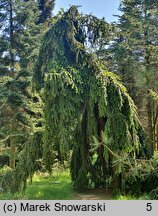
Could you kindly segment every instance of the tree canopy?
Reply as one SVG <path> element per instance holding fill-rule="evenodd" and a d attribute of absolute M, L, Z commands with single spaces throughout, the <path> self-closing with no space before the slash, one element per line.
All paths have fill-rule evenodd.
<path fill-rule="evenodd" d="M 2 186 L 4 190 L 9 190 L 14 192 L 22 188 L 25 189 L 28 178 L 32 179 L 33 174 L 37 169 L 37 164 L 40 159 L 44 162 L 46 169 L 51 173 L 56 158 L 62 163 L 68 153 L 72 153 L 70 166 L 72 181 L 76 189 L 82 189 L 90 187 L 107 187 L 111 179 L 114 190 L 130 182 L 127 173 L 134 173 L 132 183 L 137 181 L 138 169 L 134 169 L 140 159 L 143 167 L 146 167 L 146 161 L 152 157 L 152 152 L 145 133 L 138 118 L 136 106 L 123 85 L 119 77 L 113 73 L 108 71 L 105 66 L 93 52 L 92 54 L 92 49 L 97 47 L 100 42 L 108 40 L 110 30 L 110 26 L 104 19 L 100 20 L 94 16 L 80 14 L 76 6 L 72 6 L 68 11 L 61 13 L 50 21 L 52 22 L 50 29 L 45 33 L 34 70 L 33 79 L 33 90 L 41 93 L 44 106 L 44 128 L 33 132 L 28 138 L 28 143 L 20 153 L 19 162 L 17 166 L 3 176 Z"/>
<path fill-rule="evenodd" d="M 117 154 L 126 153 L 131 157 L 138 158 L 149 158 L 151 154 L 145 138 L 144 132 L 139 122 L 135 105 L 117 76 L 112 73 L 107 71 L 102 64 L 98 61 L 96 56 L 87 51 L 85 44 L 88 37 L 85 30 L 89 28 L 90 23 L 88 17 L 84 17 L 78 12 L 77 8 L 73 6 L 58 20 L 56 20 L 54 24 L 44 37 L 43 44 L 39 55 L 39 59 L 36 66 L 34 78 L 37 88 L 43 88 L 45 105 L 44 112 L 45 118 L 44 147 L 44 152 L 45 162 L 49 171 L 53 163 L 54 152 L 57 147 L 63 155 L 66 150 L 72 142 L 73 148 L 71 167 L 72 180 L 77 188 L 88 187 L 91 182 L 97 186 L 105 186 L 107 177 L 114 174 L 112 170 L 112 162 L 113 158 L 105 146 L 105 145 Z M 97 38 L 99 34 L 96 30 L 96 25 L 92 25 L 91 31 L 91 35 Z M 106 22 L 101 29 L 101 33 L 105 33 Z"/>

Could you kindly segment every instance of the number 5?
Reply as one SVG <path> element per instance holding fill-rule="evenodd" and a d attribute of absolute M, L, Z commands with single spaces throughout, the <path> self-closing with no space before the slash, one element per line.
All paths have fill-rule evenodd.
<path fill-rule="evenodd" d="M 147 203 L 147 208 L 146 209 L 147 211 L 151 211 L 152 209 L 152 203 Z"/>

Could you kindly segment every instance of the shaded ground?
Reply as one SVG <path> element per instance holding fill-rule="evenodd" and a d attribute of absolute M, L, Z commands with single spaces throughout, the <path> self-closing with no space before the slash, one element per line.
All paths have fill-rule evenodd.
<path fill-rule="evenodd" d="M 92 189 L 88 189 L 83 192 L 78 192 L 74 191 L 70 175 L 69 170 L 61 170 L 63 171 L 54 172 L 52 176 L 50 176 L 46 173 L 39 173 L 35 174 L 32 185 L 27 184 L 29 185 L 28 186 L 25 192 L 19 192 L 15 194 L 8 193 L 4 193 L 0 192 L 0 200 L 6 199 L 9 200 L 19 199 L 22 200 L 105 200 L 112 199 L 112 192 L 109 190 L 104 189 L 106 188 Z"/>
<path fill-rule="evenodd" d="M 97 189 L 91 189 L 87 190 L 82 193 L 76 193 L 74 197 L 73 196 L 73 200 L 108 200 L 112 198 L 112 192 L 108 190 L 101 188 Z"/>
<path fill-rule="evenodd" d="M 112 196 L 112 192 L 110 190 L 106 190 L 105 188 L 92 189 L 88 189 L 83 192 L 78 192 L 74 191 L 70 176 L 69 171 L 63 171 L 61 172 L 57 172 L 52 176 L 46 175 L 39 173 L 35 175 L 33 180 L 33 184 L 28 186 L 25 192 L 19 192 L 15 194 L 9 193 L 7 193 L 0 191 L 0 200 L 114 200 L 112 199 L 119 200 L 133 200 L 137 199 L 136 197 L 128 195 L 123 196 L 121 195 L 116 196 L 116 197 Z M 147 199 L 144 195 L 141 199 Z"/>

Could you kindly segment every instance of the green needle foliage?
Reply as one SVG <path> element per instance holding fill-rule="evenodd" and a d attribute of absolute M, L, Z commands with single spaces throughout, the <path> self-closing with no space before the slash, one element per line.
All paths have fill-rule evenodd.
<path fill-rule="evenodd" d="M 112 165 L 113 156 L 104 148 L 103 141 L 103 135 L 106 144 L 117 154 L 126 153 L 133 158 L 151 158 L 151 152 L 138 118 L 135 105 L 117 76 L 107 71 L 96 58 L 96 56 L 89 53 L 85 45 L 87 41 L 93 45 L 101 35 L 108 31 L 106 22 L 99 31 L 95 22 L 99 23 L 99 19 L 91 19 L 91 16 L 84 16 L 78 13 L 77 7 L 71 7 L 68 12 L 64 13 L 59 20 L 55 20 L 53 26 L 45 35 L 36 68 L 34 76 L 35 85 L 37 89 L 43 88 L 45 104 L 44 113 L 45 121 L 44 144 L 44 156 L 47 169 L 50 171 L 55 157 L 55 151 L 58 150 L 63 156 L 72 145 L 73 149 L 71 164 L 71 174 L 74 185 L 77 189 L 88 188 L 91 184 L 95 187 L 102 186 L 106 186 L 107 179 L 112 175 L 114 187 L 118 187 L 118 178 L 115 170 Z M 89 27 L 91 36 L 96 39 L 92 40 L 89 37 L 89 32 L 85 33 Z M 99 141 L 94 148 L 94 139 Z"/>
<path fill-rule="evenodd" d="M 120 7 L 121 15 L 117 17 L 119 17 L 119 22 L 115 26 L 115 31 L 112 36 L 112 42 L 108 46 L 111 58 L 112 68 L 114 68 L 117 74 L 121 76 L 124 83 L 139 109 L 139 114 L 141 122 L 144 127 L 148 133 L 153 150 L 157 150 L 157 125 L 158 107 L 157 102 L 149 95 L 150 90 L 154 91 L 158 91 L 158 75 L 157 71 L 158 67 L 158 36 L 157 32 L 158 26 L 157 18 L 158 10 L 158 2 L 155 0 L 147 1 L 149 0 L 121 0 Z M 104 52 L 105 57 L 107 52 Z"/>
<path fill-rule="evenodd" d="M 38 20 L 38 24 L 46 22 L 46 21 L 52 17 L 52 11 L 55 5 L 55 0 L 38 0 L 38 5 L 40 6 L 38 6 L 40 11 L 40 15 Z"/>
<path fill-rule="evenodd" d="M 7 151 L 9 146 L 10 150 L 10 161 L 9 166 L 13 168 L 15 167 L 15 161 L 18 157 L 17 152 L 23 149 L 24 146 L 33 130 L 35 122 L 35 118 L 37 110 L 35 110 L 35 105 L 31 91 L 31 78 L 32 66 L 38 54 L 38 50 L 41 33 L 40 28 L 36 23 L 37 21 L 39 12 L 37 3 L 33 1 L 9 0 L 0 0 L 0 18 L 2 25 L 0 25 L 0 43 L 1 47 L 0 52 L 0 98 L 1 102 L 0 107 L 0 146 L 2 149 L 2 154 L 5 153 L 5 147 Z"/>
<path fill-rule="evenodd" d="M 42 154 L 42 137 L 43 133 L 41 131 L 37 131 L 31 136 L 29 136 L 29 138 L 25 147 L 21 152 L 20 154 L 19 161 L 15 169 L 10 170 L 10 171 L 5 173 L 2 178 L 1 187 L 2 187 L 4 191 L 9 191 L 13 193 L 14 193 L 21 190 L 25 190 L 26 188 L 27 181 L 29 178 L 31 183 L 32 181 L 33 175 L 36 170 L 38 170 L 38 159 L 40 159 Z"/>
<path fill-rule="evenodd" d="M 41 27 L 36 24 L 37 22 L 39 12 L 37 2 L 33 1 L 11 0 L 0 1 L 0 2 L 0 18 L 2 25 L 0 25 L 0 45 L 2 45 L 0 49 L 0 122 L 0 156 L 9 156 L 9 165 L 12 169 L 4 178 L 12 181 L 12 173 L 14 176 L 15 170 L 16 161 L 20 159 L 20 152 L 28 145 L 30 145 L 34 133 L 38 132 L 41 128 L 42 123 L 38 123 L 42 121 L 41 107 L 40 109 L 41 102 L 40 97 L 31 93 L 31 77 L 33 65 L 38 53 L 39 43 L 41 35 Z M 20 185 L 21 180 L 17 179 L 18 180 L 13 182 L 10 186 L 11 190 L 16 190 L 17 187 L 14 184 Z M 23 167 L 19 165 L 21 169 L 19 173 L 23 172 Z M 16 172 L 15 176 L 18 176 Z"/>
<path fill-rule="evenodd" d="M 86 46 L 87 44 L 91 47 L 100 40 L 101 37 L 108 35 L 109 29 L 107 23 L 94 17 L 86 15 L 80 15 L 76 7 L 73 6 L 66 12 L 60 15 L 57 19 L 53 19 L 53 23 L 51 29 L 45 34 L 34 73 L 34 87 L 42 92 L 44 104 L 44 125 L 45 129 L 34 134 L 30 139 L 29 145 L 26 145 L 21 154 L 21 158 L 16 168 L 5 175 L 1 185 L 6 190 L 10 190 L 14 192 L 22 188 L 25 189 L 27 180 L 30 176 L 31 180 L 33 174 L 36 169 L 36 162 L 43 157 L 47 170 L 51 173 L 56 157 L 62 162 L 70 150 L 72 150 L 71 169 L 71 178 L 76 189 L 82 189 L 90 187 L 107 187 L 111 177 L 114 190 L 120 186 L 119 181 L 122 182 L 119 170 L 113 164 L 114 158 L 113 151 L 115 155 L 120 155 L 125 154 L 134 160 L 138 158 L 149 159 L 152 155 L 143 130 L 139 122 L 135 105 L 117 76 L 112 73 L 107 71 L 99 61 L 95 55 L 91 54 Z"/>

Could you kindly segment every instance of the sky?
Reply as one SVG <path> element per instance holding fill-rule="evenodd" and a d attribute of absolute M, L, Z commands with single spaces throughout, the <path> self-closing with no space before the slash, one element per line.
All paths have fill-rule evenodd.
<path fill-rule="evenodd" d="M 112 16 L 115 15 L 121 14 L 120 13 L 118 10 L 119 5 L 121 1 L 122 0 L 56 0 L 56 3 L 55 8 L 53 12 L 55 15 L 59 10 L 61 8 L 67 9 L 72 5 L 77 5 L 82 6 L 79 10 L 84 13 L 86 14 L 90 14 L 91 13 L 96 16 L 100 18 L 105 17 L 105 20 L 108 22 L 112 22 L 117 20 L 117 17 Z"/>

